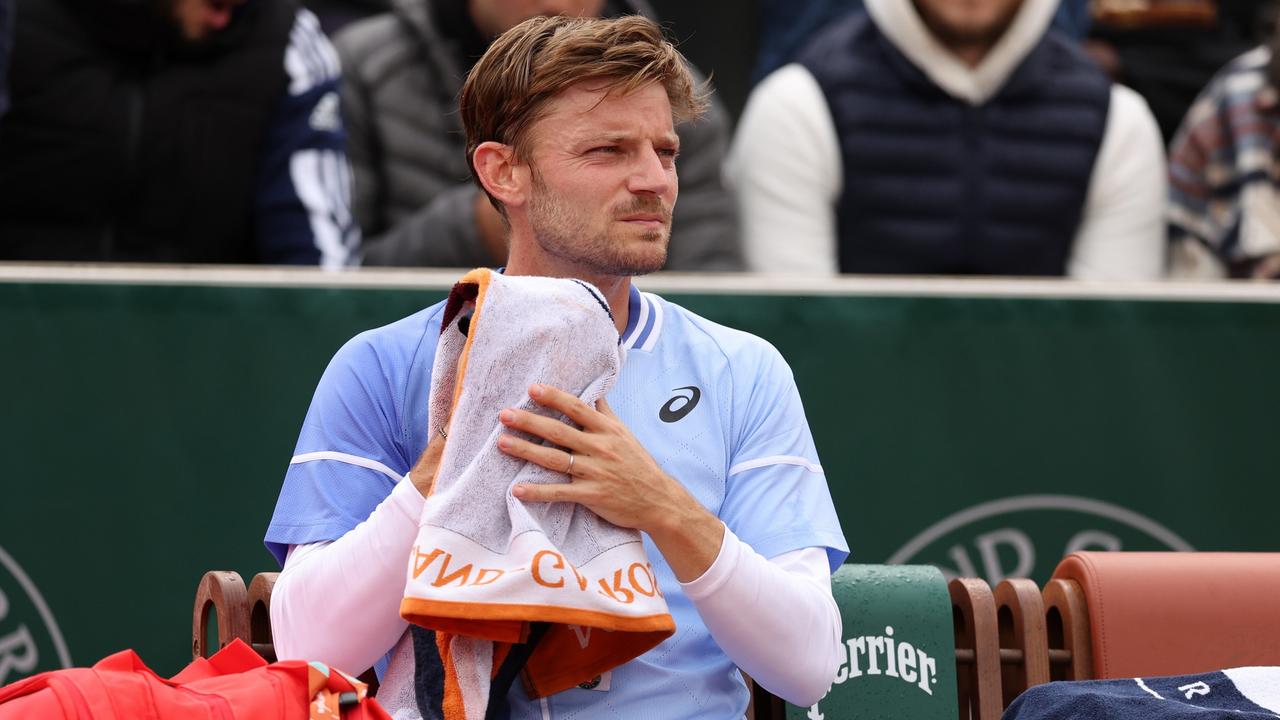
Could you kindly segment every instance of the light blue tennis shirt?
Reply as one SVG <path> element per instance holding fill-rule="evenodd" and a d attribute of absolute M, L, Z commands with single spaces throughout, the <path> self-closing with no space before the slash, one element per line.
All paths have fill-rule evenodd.
<path fill-rule="evenodd" d="M 767 558 L 807 547 L 825 547 L 833 570 L 849 554 L 790 370 L 773 346 L 754 336 L 719 325 L 632 286 L 628 324 L 621 341 L 628 350 L 622 372 L 607 401 L 661 467 L 753 549 Z M 289 545 L 337 539 L 366 519 L 414 464 L 428 443 L 428 391 L 443 307 L 442 302 L 395 323 L 357 335 L 337 353 L 321 379 L 306 418 L 265 539 L 268 548 L 281 563 Z M 530 700 L 518 681 L 511 690 L 512 718 L 535 720 L 546 718 L 742 718 L 749 698 L 740 674 L 709 633 L 662 556 L 646 535 L 645 547 L 676 623 L 676 633 L 645 655 L 612 671 L 608 690 L 571 689 L 540 701 Z"/>

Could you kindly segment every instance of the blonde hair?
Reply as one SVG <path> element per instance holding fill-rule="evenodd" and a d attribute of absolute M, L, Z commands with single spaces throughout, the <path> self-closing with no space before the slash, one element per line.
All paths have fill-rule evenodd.
<path fill-rule="evenodd" d="M 548 102 L 565 88 L 586 81 L 596 81 L 606 93 L 624 95 L 655 81 L 666 90 L 675 122 L 696 120 L 707 110 L 707 89 L 697 87 L 683 56 L 664 37 L 660 28 L 652 21 L 639 15 L 610 19 L 556 16 L 530 18 L 497 37 L 470 72 L 460 94 L 460 114 L 465 131 L 467 159 L 474 179 L 479 183 L 474 164 L 474 151 L 482 142 L 495 141 L 512 147 L 518 160 L 527 158 L 530 128 L 542 115 Z M 505 215 L 505 208 L 490 194 L 490 201 Z"/>

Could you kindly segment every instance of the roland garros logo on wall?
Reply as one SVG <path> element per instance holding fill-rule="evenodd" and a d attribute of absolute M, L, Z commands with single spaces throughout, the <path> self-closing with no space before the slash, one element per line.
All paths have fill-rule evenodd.
<path fill-rule="evenodd" d="M 25 677 L 48 670 L 71 667 L 71 660 L 65 642 L 53 616 L 37 588 L 13 557 L 0 546 L 0 687 Z"/>
<path fill-rule="evenodd" d="M 975 505 L 957 512 L 926 528 L 887 559 L 888 564 L 930 564 L 938 566 L 947 577 L 982 577 L 993 585 L 1007 577 L 1031 577 L 1042 583 L 1049 578 L 1060 559 L 1068 553 L 1083 550 L 1165 550 L 1190 551 L 1194 548 L 1170 529 L 1148 517 L 1118 505 L 1091 498 L 1065 495 L 1030 495 L 1004 498 Z"/>

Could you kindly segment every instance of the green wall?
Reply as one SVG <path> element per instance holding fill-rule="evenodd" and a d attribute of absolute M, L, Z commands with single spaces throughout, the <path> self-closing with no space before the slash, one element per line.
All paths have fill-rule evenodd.
<path fill-rule="evenodd" d="M 995 579 L 1018 568 L 1042 581 L 1068 546 L 1276 551 L 1275 411 L 1280 402 L 1280 303 L 943 296 L 695 294 L 665 291 L 666 296 L 720 322 L 759 334 L 775 344 L 792 365 L 856 562 L 910 561 Z M 330 355 L 355 332 L 394 320 L 444 297 L 442 288 L 407 289 L 27 282 L 0 282 L 0 459 L 0 684 L 60 664 L 55 624 L 74 664 L 84 665 L 122 647 L 135 647 L 161 674 L 176 671 L 187 658 L 194 586 L 204 569 L 231 568 L 246 576 L 275 567 L 260 542 L 312 390 Z"/>

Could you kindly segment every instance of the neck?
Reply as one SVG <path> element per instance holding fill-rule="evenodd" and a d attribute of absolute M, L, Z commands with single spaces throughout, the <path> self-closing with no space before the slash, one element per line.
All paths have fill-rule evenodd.
<path fill-rule="evenodd" d="M 950 52 L 969 68 L 976 68 L 988 54 L 992 48 L 994 44 L 969 44 L 946 44 L 945 47 Z"/>
<path fill-rule="evenodd" d="M 609 306 L 614 318 L 619 335 L 625 330 L 629 319 L 629 299 L 631 280 L 629 276 L 602 275 L 573 263 L 560 260 L 544 253 L 532 253 L 522 250 L 531 244 L 512 242 L 505 273 L 514 276 L 536 276 L 579 279 L 590 283 L 600 290 Z"/>

